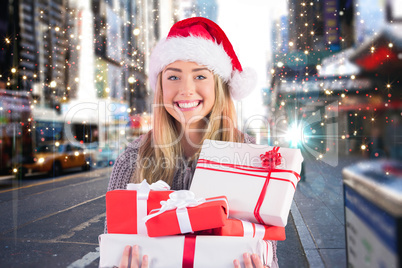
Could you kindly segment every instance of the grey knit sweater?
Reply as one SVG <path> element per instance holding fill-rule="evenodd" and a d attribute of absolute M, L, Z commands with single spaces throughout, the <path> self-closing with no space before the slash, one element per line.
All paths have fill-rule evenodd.
<path fill-rule="evenodd" d="M 125 189 L 135 171 L 136 163 L 138 156 L 139 149 L 141 144 L 141 136 L 129 144 L 127 148 L 117 159 L 114 165 L 107 190 L 109 191 L 119 189 Z M 176 171 L 171 188 L 173 190 L 188 190 L 190 187 L 193 175 L 195 171 L 196 161 L 189 163 L 186 159 L 182 158 L 178 160 L 178 168 Z M 277 242 L 272 240 L 273 248 L 273 264 L 271 268 L 278 267 L 276 254 Z M 244 134 L 244 143 L 255 143 L 255 139 L 246 134 Z M 105 234 L 107 231 L 107 226 L 105 221 Z"/>

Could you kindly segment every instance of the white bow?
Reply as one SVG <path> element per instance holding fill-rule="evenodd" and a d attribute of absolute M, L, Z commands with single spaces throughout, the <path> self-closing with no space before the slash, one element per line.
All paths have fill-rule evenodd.
<path fill-rule="evenodd" d="M 165 182 L 161 180 L 160 180 L 149 185 L 146 180 L 141 181 L 143 182 L 137 184 L 133 183 L 131 183 L 127 184 L 126 189 L 129 190 L 140 190 L 144 191 L 149 190 L 161 191 L 166 190 L 170 190 L 170 186 Z"/>
<path fill-rule="evenodd" d="M 170 210 L 176 210 L 176 213 L 180 228 L 181 233 L 188 233 L 193 232 L 191 224 L 187 210 L 187 207 L 193 207 L 197 206 L 206 202 L 205 198 L 196 199 L 194 193 L 190 191 L 186 190 L 180 190 L 171 193 L 168 200 L 160 202 L 162 206 L 160 209 L 154 211 L 159 211 L 149 215 L 144 218 L 145 222 L 150 219 Z"/>

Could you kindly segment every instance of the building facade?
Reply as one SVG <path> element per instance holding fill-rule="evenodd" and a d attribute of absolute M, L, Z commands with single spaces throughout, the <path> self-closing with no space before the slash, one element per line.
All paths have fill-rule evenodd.
<path fill-rule="evenodd" d="M 299 1 L 290 1 L 288 22 L 289 36 L 287 51 L 275 51 L 273 58 L 271 91 L 268 95 L 270 105 L 271 131 L 272 143 L 289 142 L 293 137 L 294 145 L 305 149 L 305 152 L 317 158 L 326 159 L 335 165 L 338 155 L 362 155 L 373 158 L 380 157 L 400 158 L 400 139 L 396 130 L 400 131 L 400 84 L 398 74 L 402 67 L 399 59 L 401 39 L 393 32 L 399 29 L 398 22 L 387 20 L 386 6 L 376 1 L 377 6 L 373 7 L 362 1 L 325 0 L 306 3 Z M 296 129 L 297 137 L 288 135 Z M 276 32 L 273 38 L 279 38 Z M 374 27 L 372 21 L 377 21 Z M 369 12 L 374 8 L 375 12 Z"/>

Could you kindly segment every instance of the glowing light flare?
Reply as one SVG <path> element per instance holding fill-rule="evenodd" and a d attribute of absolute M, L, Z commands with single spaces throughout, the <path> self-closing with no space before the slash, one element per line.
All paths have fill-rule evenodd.
<path fill-rule="evenodd" d="M 290 142 L 291 147 L 296 147 L 304 141 L 304 134 L 302 130 L 302 125 L 300 124 L 295 123 L 290 126 L 285 135 L 285 139 Z"/>
<path fill-rule="evenodd" d="M 140 34 L 140 29 L 139 28 L 135 28 L 133 31 L 133 33 L 136 37 L 137 36 Z"/>
<path fill-rule="evenodd" d="M 132 84 L 135 82 L 135 78 L 132 76 L 131 75 L 128 79 L 128 81 L 131 85 Z"/>

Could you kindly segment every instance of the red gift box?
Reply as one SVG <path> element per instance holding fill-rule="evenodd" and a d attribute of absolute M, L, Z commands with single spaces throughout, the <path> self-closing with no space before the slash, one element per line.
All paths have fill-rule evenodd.
<path fill-rule="evenodd" d="M 184 191 L 176 191 L 170 195 L 170 200 L 163 204 L 161 209 L 150 213 L 150 215 L 146 217 L 146 225 L 149 237 L 156 237 L 186 233 L 215 228 L 223 226 L 227 220 L 228 212 L 227 200 L 225 196 L 197 200 L 197 202 L 192 202 L 190 205 L 184 204 L 186 200 L 179 200 L 178 203 L 169 207 L 169 202 L 175 199 L 172 195 L 178 195 L 189 194 L 194 196 L 193 192 L 182 190 Z"/>
<path fill-rule="evenodd" d="M 149 190 L 144 192 L 133 190 L 114 190 L 106 193 L 106 211 L 107 227 L 108 233 L 135 234 L 141 233 L 146 235 L 145 222 L 140 222 L 144 216 L 148 215 L 150 211 L 161 207 L 160 201 L 169 199 L 169 194 L 174 191 L 159 191 Z M 138 205 L 145 206 L 139 209 L 144 210 L 144 213 L 139 213 Z M 141 224 L 145 226 L 141 230 Z M 145 213 L 146 215 L 140 215 Z"/>
<path fill-rule="evenodd" d="M 233 236 L 248 237 L 257 238 L 265 240 L 275 240 L 282 241 L 286 239 L 285 227 L 266 225 L 257 224 L 235 219 L 228 219 L 223 227 L 216 228 L 209 230 L 205 230 L 197 233 L 197 235 L 208 235 L 229 236 Z"/>

